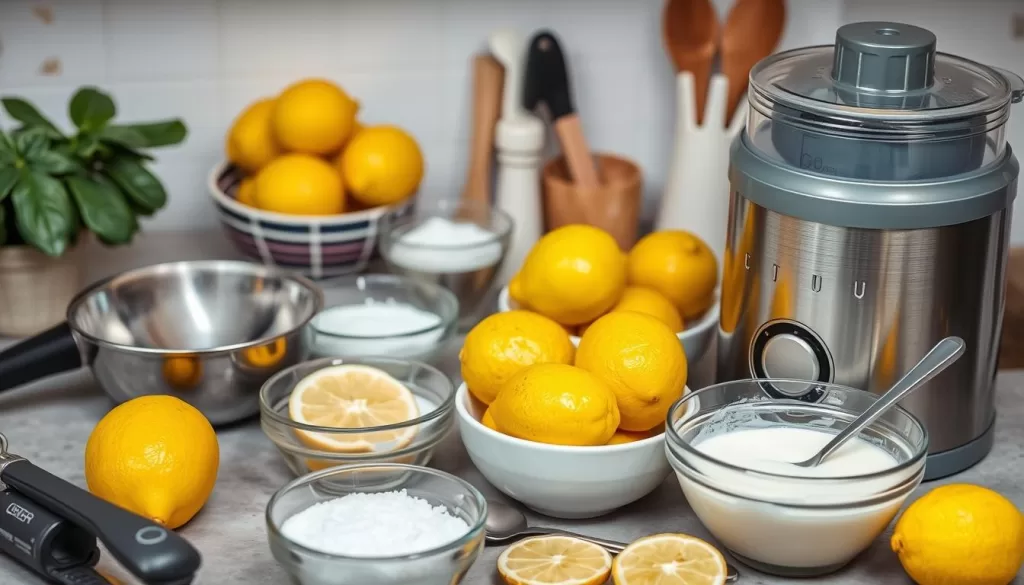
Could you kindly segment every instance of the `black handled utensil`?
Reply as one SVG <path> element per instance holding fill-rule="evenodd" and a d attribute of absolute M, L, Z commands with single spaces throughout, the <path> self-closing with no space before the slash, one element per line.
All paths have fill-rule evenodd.
<path fill-rule="evenodd" d="M 0 482 L 8 487 L 4 497 L 10 500 L 0 522 L 19 522 L 21 530 L 32 540 L 21 547 L 23 555 L 9 555 L 51 579 L 60 578 L 53 570 L 63 571 L 96 563 L 90 550 L 95 549 L 95 539 L 101 541 L 122 566 L 143 582 L 152 585 L 186 585 L 192 582 L 202 560 L 198 551 L 182 537 L 150 520 L 102 500 L 29 462 L 24 458 L 7 452 L 7 439 L 0 433 Z M 40 517 L 38 526 L 47 530 L 40 535 L 25 528 Z M 68 536 L 66 542 L 53 538 L 53 530 L 63 530 Z M 55 543 L 78 553 L 71 556 L 53 547 Z M 90 549 L 87 535 L 93 539 Z"/>
<path fill-rule="evenodd" d="M 523 97 L 523 104 L 526 109 L 533 110 L 542 103 L 547 105 L 555 131 L 558 136 L 573 182 L 582 188 L 593 189 L 599 186 L 599 175 L 583 132 L 579 117 L 574 105 L 564 53 L 553 33 L 545 30 L 537 33 L 529 43 Z"/>

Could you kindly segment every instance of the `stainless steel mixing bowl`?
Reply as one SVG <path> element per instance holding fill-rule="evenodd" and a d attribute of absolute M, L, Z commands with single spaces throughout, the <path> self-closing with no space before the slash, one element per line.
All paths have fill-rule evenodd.
<path fill-rule="evenodd" d="M 272 267 L 237 261 L 201 261 L 162 264 L 129 271 L 95 284 L 75 297 L 69 305 L 66 322 L 0 353 L 0 391 L 58 373 L 89 365 L 100 386 L 117 404 L 141 395 L 164 394 L 176 396 L 201 410 L 214 425 L 234 422 L 259 413 L 259 388 L 271 375 L 304 359 L 307 352 L 303 329 L 323 306 L 322 294 L 310 280 Z"/>

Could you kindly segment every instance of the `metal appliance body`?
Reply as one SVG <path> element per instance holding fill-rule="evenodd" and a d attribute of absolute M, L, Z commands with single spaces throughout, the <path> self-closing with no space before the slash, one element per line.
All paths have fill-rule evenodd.
<path fill-rule="evenodd" d="M 822 112 L 794 114 L 792 103 L 781 113 L 752 81 L 750 128 L 734 143 L 730 165 L 731 199 L 723 276 L 717 376 L 720 381 L 747 377 L 784 378 L 838 383 L 881 393 L 901 377 L 942 338 L 953 334 L 966 340 L 967 352 L 959 361 L 902 404 L 924 422 L 930 441 L 926 480 L 951 475 L 974 464 L 986 455 L 992 446 L 994 415 L 993 395 L 1004 302 L 1005 272 L 1012 208 L 1019 166 L 1009 146 L 1001 142 L 1008 104 L 1019 100 L 1024 84 L 1007 77 L 1004 100 L 993 100 L 1005 115 L 978 114 L 983 147 L 978 151 L 978 133 L 939 142 L 866 138 L 835 123 L 827 131 L 808 123 Z M 853 38 L 888 31 L 907 40 L 917 34 L 927 41 L 928 31 L 894 23 L 859 23 L 837 33 L 837 54 Z M 863 114 L 869 131 L 875 122 L 879 133 L 891 132 L 896 122 L 871 121 L 874 104 L 865 105 L 863 95 L 854 101 L 837 90 L 832 104 L 848 121 Z M 959 166 L 936 165 L 931 153 L 963 161 Z M 810 384 L 806 394 L 779 396 L 807 400 L 816 399 Z M 858 50 L 884 52 L 874 45 L 868 37 Z M 991 73 L 994 88 L 1004 73 L 978 66 Z M 819 64 L 814 75 L 829 77 Z M 915 130 L 922 136 L 926 116 Z M 934 85 L 917 92 L 941 91 Z"/>

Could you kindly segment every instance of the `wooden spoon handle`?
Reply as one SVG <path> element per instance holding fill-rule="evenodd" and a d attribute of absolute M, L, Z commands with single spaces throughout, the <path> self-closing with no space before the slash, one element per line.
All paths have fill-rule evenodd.
<path fill-rule="evenodd" d="M 480 54 L 473 59 L 473 83 L 472 106 L 473 110 L 471 142 L 468 169 L 462 196 L 463 201 L 490 202 L 490 197 L 492 156 L 494 145 L 495 128 L 500 115 L 504 77 L 504 69 L 498 61 L 490 55 Z"/>
<path fill-rule="evenodd" d="M 597 170 L 590 150 L 585 139 L 578 114 L 574 113 L 563 116 L 554 122 L 554 126 L 572 178 L 577 187 L 584 189 L 594 189 L 600 186 Z"/>

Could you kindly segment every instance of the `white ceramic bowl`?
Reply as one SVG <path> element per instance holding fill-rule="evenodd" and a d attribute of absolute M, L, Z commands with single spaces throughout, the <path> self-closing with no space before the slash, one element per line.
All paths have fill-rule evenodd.
<path fill-rule="evenodd" d="M 716 336 L 718 328 L 720 309 L 720 303 L 717 298 L 715 302 L 697 321 L 689 323 L 684 331 L 676 334 L 682 344 L 689 364 L 694 364 L 704 357 Z M 508 286 L 501 288 L 498 299 L 498 312 L 505 312 L 518 308 L 515 302 L 509 297 Z M 572 343 L 578 346 L 580 340 L 579 336 L 570 336 Z"/>
<path fill-rule="evenodd" d="M 457 391 L 455 401 L 461 437 L 472 461 L 486 479 L 500 491 L 537 512 L 551 517 L 573 519 L 598 517 L 640 499 L 661 485 L 670 472 L 664 449 L 664 434 L 639 441 L 617 445 L 588 447 L 552 445 L 523 440 L 499 433 L 483 425 L 480 421 L 486 406 L 473 398 L 464 382 Z"/>

